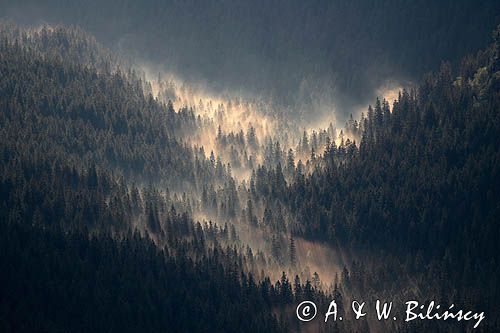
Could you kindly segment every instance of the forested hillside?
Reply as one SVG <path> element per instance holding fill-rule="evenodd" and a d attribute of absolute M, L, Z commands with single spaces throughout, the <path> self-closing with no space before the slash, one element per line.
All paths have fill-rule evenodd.
<path fill-rule="evenodd" d="M 408 294 L 439 295 L 446 300 L 483 307 L 490 310 L 489 330 L 493 331 L 498 325 L 496 301 L 500 295 L 497 283 L 500 276 L 498 250 L 500 207 L 500 30 L 496 29 L 492 45 L 476 55 L 464 58 L 458 71 L 453 72 L 448 64 L 444 63 L 438 72 L 426 76 L 418 89 L 401 92 L 391 109 L 386 101 L 376 101 L 359 123 L 362 128 L 359 148 L 343 144 L 326 146 L 321 160 L 317 162 L 310 176 L 298 175 L 278 200 L 285 203 L 301 223 L 295 234 L 353 249 L 360 261 L 352 266 L 350 285 L 354 293 L 362 294 L 373 288 L 387 291 L 390 284 L 379 281 L 377 276 L 391 276 L 392 293 L 397 293 L 404 280 L 411 279 L 417 287 Z M 262 196 L 263 201 L 272 202 L 274 198 L 267 186 L 257 187 L 256 192 Z M 272 180 L 256 178 L 256 184 L 265 184 Z M 392 275 L 397 270 L 399 277 Z"/>
<path fill-rule="evenodd" d="M 194 115 L 186 109 L 175 113 L 172 104 L 163 104 L 146 93 L 148 85 L 131 70 L 124 72 L 111 62 L 115 58 L 81 31 L 59 27 L 24 31 L 12 25 L 4 25 L 1 30 L 0 63 L 0 127 L 1 131 L 0 198 L 1 242 L 0 269 L 3 273 L 0 282 L 0 330 L 5 332 L 172 331 L 286 331 L 290 324 L 283 319 L 290 304 L 305 297 L 326 303 L 325 294 L 308 281 L 294 280 L 293 286 L 284 272 L 280 281 L 271 281 L 255 263 L 265 255 L 255 256 L 241 244 L 234 229 L 204 221 L 196 223 L 189 214 L 191 198 L 179 198 L 164 187 L 196 189 L 197 175 L 205 188 L 218 182 L 212 180 L 214 174 L 227 178 L 225 167 L 214 164 L 203 154 L 178 140 L 195 122 Z"/>
<path fill-rule="evenodd" d="M 287 106 L 288 116 L 296 116 L 300 110 L 305 120 L 315 117 L 316 113 L 335 109 L 340 120 L 348 116 L 350 107 L 366 103 L 378 87 L 388 80 L 417 80 L 425 73 L 438 67 L 443 59 L 458 64 L 463 56 L 487 44 L 489 34 L 498 22 L 500 6 L 498 1 L 443 0 L 439 1 L 425 0 L 409 1 L 387 0 L 377 2 L 358 0 L 201 1 L 169 1 L 149 0 L 140 2 L 119 0 L 97 1 L 66 1 L 63 6 L 59 0 L 20 0 L 0 3 L 0 11 L 7 19 L 14 19 L 27 24 L 77 24 L 96 36 L 109 47 L 152 65 L 172 72 L 191 81 L 207 83 L 209 88 L 224 91 L 241 92 L 259 98 L 271 99 L 278 104 Z"/>
<path fill-rule="evenodd" d="M 0 332 L 81 332 L 302 331 L 405 331 L 470 331 L 470 323 L 425 321 L 377 323 L 371 318 L 324 323 L 323 314 L 307 325 L 295 317 L 295 307 L 303 300 L 314 300 L 323 313 L 334 298 L 344 314 L 352 299 L 432 300 L 485 311 L 487 319 L 480 326 L 485 333 L 500 330 L 495 300 L 499 298 L 500 176 L 500 27 L 494 32 L 491 44 L 474 55 L 465 56 L 458 67 L 444 61 L 438 71 L 425 75 L 417 86 L 401 90 L 395 102 L 377 98 L 364 114 L 348 116 L 346 124 L 323 123 L 306 129 L 272 105 L 246 98 L 214 98 L 161 78 L 151 80 L 145 73 L 107 49 L 81 29 L 58 26 L 22 28 L 6 22 L 0 25 L 0 239 L 0 280 Z"/>
<path fill-rule="evenodd" d="M 139 181 L 153 180 L 173 186 L 182 186 L 183 182 L 194 185 L 194 155 L 191 149 L 175 138 L 176 133 L 188 128 L 190 123 L 194 123 L 194 115 L 187 113 L 175 113 L 171 105 L 161 104 L 144 94 L 142 80 L 132 71 L 124 72 L 112 62 L 114 58 L 105 51 L 101 51 L 93 39 L 79 31 L 48 28 L 27 33 L 6 25 L 2 35 L 0 80 L 2 117 L 1 137 L 3 154 L 11 158 L 15 155 L 29 155 L 32 159 L 41 156 L 47 159 L 64 160 L 79 168 L 86 167 L 92 163 L 111 170 L 116 170 Z"/>

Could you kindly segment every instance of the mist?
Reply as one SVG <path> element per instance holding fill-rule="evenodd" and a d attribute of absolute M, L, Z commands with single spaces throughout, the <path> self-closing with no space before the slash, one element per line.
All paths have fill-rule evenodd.
<path fill-rule="evenodd" d="M 210 1 L 174 2 L 143 1 L 139 3 L 118 1 L 95 2 L 68 1 L 63 7 L 56 0 L 38 1 L 25 0 L 0 3 L 2 15 L 21 24 L 58 23 L 77 25 L 88 31 L 108 47 L 136 62 L 146 62 L 187 82 L 209 88 L 211 92 L 257 98 L 273 105 L 288 117 L 310 123 L 319 122 L 328 116 L 342 122 L 374 98 L 378 90 L 389 81 L 410 81 L 437 67 L 442 58 L 455 63 L 465 54 L 483 45 L 496 20 L 495 14 L 500 5 L 493 1 L 448 1 L 444 2 L 420 1 L 409 3 L 390 0 L 375 5 L 361 1 L 264 1 L 216 3 Z M 455 29 L 444 29 L 452 23 Z"/>
<path fill-rule="evenodd" d="M 500 13 L 500 2 L 418 0 L 410 3 L 390 0 L 374 3 L 360 0 L 214 1 L 109 0 L 98 2 L 20 0 L 0 3 L 0 170 L 1 261 L 9 273 L 2 281 L 7 297 L 0 310 L 0 326 L 78 331 L 97 319 L 94 331 L 148 330 L 153 331 L 341 331 L 432 331 L 431 323 L 404 328 L 401 318 L 348 318 L 346 311 L 353 300 L 371 302 L 384 299 L 402 304 L 409 299 L 476 306 L 489 311 L 495 303 L 498 222 L 498 140 L 499 79 L 500 25 L 493 34 L 493 44 L 477 52 Z M 323 324 L 323 318 L 302 326 L 299 306 L 314 303 L 322 311 L 329 304 L 339 304 L 339 321 Z M 481 253 L 490 253 L 491 260 L 481 261 Z M 439 72 L 423 74 L 439 65 Z M 462 54 L 475 51 L 459 63 Z"/>

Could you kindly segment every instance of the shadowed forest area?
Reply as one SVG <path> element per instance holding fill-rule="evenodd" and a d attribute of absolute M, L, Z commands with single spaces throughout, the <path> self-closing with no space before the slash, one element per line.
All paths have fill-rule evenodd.
<path fill-rule="evenodd" d="M 418 1 L 400 9 L 402 2 L 385 1 L 376 6 L 361 1 L 305 4 L 294 1 L 285 4 L 233 2 L 211 5 L 192 2 L 147 4 L 103 2 L 100 14 L 84 3 L 61 7 L 58 1 L 0 4 L 6 11 L 0 25 L 0 302 L 0 332 L 378 332 L 494 332 L 500 330 L 496 301 L 499 297 L 500 175 L 500 27 L 494 28 L 500 13 L 496 2 L 439 2 L 426 7 Z M 349 314 L 352 299 L 373 302 L 379 298 L 400 304 L 413 299 L 484 312 L 486 318 L 475 330 L 473 322 L 426 320 L 405 322 L 403 305 L 393 310 L 401 320 L 378 321 L 372 312 L 359 321 Z M 296 306 L 305 299 L 317 303 L 319 315 L 310 323 L 297 320 Z M 344 320 L 324 322 L 324 314 L 334 299 Z M 377 89 L 388 79 L 401 80 L 390 94 Z M 401 31 L 394 28 L 419 8 L 423 19 L 412 18 Z M 373 51 L 369 54 L 357 49 L 361 45 Z M 356 29 L 345 28 L 344 22 L 351 22 Z M 136 32 L 124 34 L 136 23 Z M 215 18 L 226 24 L 223 31 Z M 135 11 L 128 22 L 123 17 Z"/>
<path fill-rule="evenodd" d="M 152 0 L 141 1 L 115 0 L 99 1 L 21 0 L 0 2 L 0 17 L 26 25 L 61 24 L 81 27 L 117 52 L 144 65 L 174 74 L 212 91 L 234 93 L 247 97 L 270 101 L 291 119 L 306 121 L 322 117 L 334 109 L 341 123 L 347 119 L 352 109 L 364 108 L 375 99 L 378 87 L 418 80 L 426 73 L 437 69 L 442 61 L 450 61 L 456 70 L 463 57 L 487 45 L 490 35 L 500 20 L 500 4 L 496 1 L 447 0 L 443 1 L 420 0 L 412 1 L 386 0 L 381 1 L 345 0 L 206 1 L 174 1 Z"/>

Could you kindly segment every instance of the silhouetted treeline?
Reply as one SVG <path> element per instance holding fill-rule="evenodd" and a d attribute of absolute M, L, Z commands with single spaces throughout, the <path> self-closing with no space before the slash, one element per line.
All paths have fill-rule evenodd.
<path fill-rule="evenodd" d="M 500 8 L 497 1 L 448 0 L 444 1 L 407 1 L 389 0 L 373 2 L 348 0 L 280 1 L 140 1 L 68 1 L 62 6 L 58 0 L 3 2 L 0 9 L 7 17 L 29 24 L 42 22 L 76 24 L 95 35 L 109 47 L 175 72 L 183 77 L 208 82 L 215 88 L 225 91 L 227 87 L 275 99 L 280 104 L 298 106 L 306 120 L 310 118 L 309 110 L 334 104 L 340 113 L 344 112 L 342 105 L 359 105 L 359 100 L 366 101 L 369 94 L 387 79 L 413 79 L 438 66 L 441 59 L 449 59 L 458 63 L 461 57 L 482 47 L 487 42 L 487 36 L 497 23 Z"/>
<path fill-rule="evenodd" d="M 252 273 L 258 269 L 257 262 L 260 258 L 249 250 L 244 254 L 239 247 L 226 245 L 234 235 L 224 228 L 196 223 L 185 213 L 177 213 L 171 201 L 153 188 L 130 188 L 107 172 L 91 167 L 83 171 L 50 160 L 17 160 L 6 163 L 2 161 L 0 172 L 0 270 L 5 273 L 0 276 L 0 330 L 4 332 L 98 332 L 219 331 L 286 332 L 294 320 L 288 307 L 304 299 L 315 300 L 324 307 L 329 299 L 310 281 L 300 281 L 298 276 L 291 282 L 284 272 L 281 279 L 274 284 L 264 273 L 256 279 Z"/>
<path fill-rule="evenodd" d="M 132 70 L 122 70 L 111 62 L 112 56 L 98 48 L 94 49 L 94 39 L 76 30 L 59 28 L 45 28 L 40 31 L 21 31 L 9 25 L 3 25 L 0 46 L 0 88 L 1 126 L 0 138 L 3 155 L 12 158 L 18 154 L 43 155 L 48 159 L 63 160 L 74 165 L 82 164 L 85 168 L 91 163 L 118 171 L 125 176 L 140 182 L 154 181 L 173 188 L 195 188 L 197 179 L 207 179 L 215 170 L 209 170 L 210 163 L 177 138 L 195 126 L 195 117 L 188 109 L 175 113 L 172 105 L 161 103 L 144 93 L 145 82 Z"/>
<path fill-rule="evenodd" d="M 129 233 L 118 239 L 106 233 L 92 236 L 82 232 L 64 232 L 56 228 L 44 228 L 24 224 L 3 222 L 0 226 L 0 266 L 3 273 L 0 278 L 1 304 L 0 329 L 4 332 L 159 332 L 217 331 L 224 332 L 247 331 L 275 332 L 285 330 L 284 324 L 279 324 L 272 312 L 270 286 L 255 282 L 252 277 L 225 270 L 216 250 L 202 261 L 195 263 L 186 256 L 171 256 L 165 251 L 160 250 L 152 241 L 135 233 Z"/>
<path fill-rule="evenodd" d="M 427 75 L 418 89 L 401 92 L 391 111 L 386 102 L 378 100 L 363 119 L 360 147 L 353 146 L 352 154 L 339 153 L 344 148 L 334 144 L 326 148 L 322 158 L 307 176 L 296 170 L 296 179 L 285 189 L 268 176 L 261 179 L 266 173 L 257 173 L 256 189 L 263 201 L 270 202 L 279 189 L 287 194 L 278 196 L 300 221 L 295 233 L 316 240 L 322 240 L 356 250 L 366 265 L 358 265 L 354 274 L 358 282 L 350 284 L 353 290 L 391 290 L 396 293 L 402 285 L 394 281 L 414 281 L 419 293 L 427 298 L 438 297 L 446 301 L 472 305 L 489 313 L 488 328 L 493 329 L 498 326 L 496 303 L 500 293 L 497 283 L 500 276 L 498 265 L 499 258 L 500 212 L 499 208 L 500 186 L 500 28 L 495 31 L 493 45 L 475 55 L 464 58 L 459 71 L 453 72 L 448 64 L 444 63 L 438 72 Z M 376 277 L 387 275 L 391 281 L 383 282 Z"/>
<path fill-rule="evenodd" d="M 135 186 L 132 180 L 177 186 L 187 183 L 196 189 L 198 179 L 205 189 L 214 179 L 232 181 L 225 165 L 214 164 L 202 153 L 176 140 L 195 122 L 193 113 L 187 110 L 174 112 L 172 104 L 164 105 L 144 93 L 144 83 L 131 71 L 124 73 L 110 65 L 112 57 L 94 46 L 91 38 L 79 31 L 62 28 L 22 31 L 12 26 L 4 26 L 0 36 L 0 136 L 0 272 L 0 330 L 4 332 L 73 332 L 252 331 L 273 332 L 286 331 L 290 324 L 290 304 L 306 297 L 326 304 L 326 295 L 309 282 L 295 277 L 293 286 L 284 272 L 279 282 L 273 283 L 256 264 L 264 255 L 243 252 L 234 229 L 209 223 L 194 222 L 189 214 L 195 201 L 185 197 L 180 198 L 154 186 Z"/>
<path fill-rule="evenodd" d="M 500 295 L 498 288 L 500 168 L 500 29 L 496 29 L 492 46 L 464 59 L 456 72 L 446 62 L 437 73 L 426 75 L 418 89 L 403 90 L 396 101 L 377 100 L 358 121 L 349 117 L 345 128 L 337 132 L 330 123 L 327 129 L 290 135 L 266 133 L 260 138 L 254 125 L 236 131 L 214 130 L 232 108 L 220 105 L 212 120 L 195 115 L 195 108 L 187 106 L 176 112 L 173 105 L 151 97 L 151 84 L 124 66 L 82 31 L 63 27 L 21 30 L 12 25 L 2 25 L 0 32 L 0 242 L 0 278 L 0 329 L 7 331 L 285 331 L 298 326 L 292 310 L 299 300 L 312 298 L 324 307 L 328 299 L 387 295 L 399 298 L 418 296 L 487 311 L 486 331 L 499 328 L 495 303 Z M 284 271 L 279 282 L 271 281 L 265 268 L 303 269 L 294 241 L 300 237 L 327 243 L 346 256 L 349 261 L 328 291 L 322 290 L 318 273 L 290 279 Z M 250 234 L 259 230 L 266 255 L 242 243 L 234 225 Z M 204 131 L 214 131 L 216 155 L 189 141 Z M 430 322 L 411 328 L 417 331 L 451 328 Z M 362 324 L 346 322 L 339 328 L 366 331 Z M 233 172 L 248 172 L 248 177 L 233 177 Z M 197 213 L 210 221 L 196 222 Z"/>

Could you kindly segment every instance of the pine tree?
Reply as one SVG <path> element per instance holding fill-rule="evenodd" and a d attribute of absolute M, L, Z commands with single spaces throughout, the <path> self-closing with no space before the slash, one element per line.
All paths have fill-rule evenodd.
<path fill-rule="evenodd" d="M 295 169 L 294 153 L 292 149 L 290 148 L 287 155 L 287 170 L 286 170 L 289 174 L 293 174 L 293 173 Z"/>
<path fill-rule="evenodd" d="M 292 234 L 290 237 L 290 263 L 292 267 L 295 267 L 297 263 L 297 257 L 295 243 L 293 236 Z"/>

